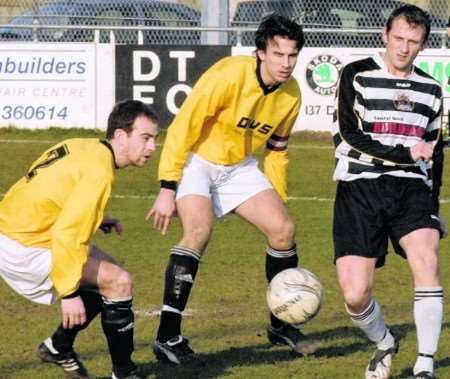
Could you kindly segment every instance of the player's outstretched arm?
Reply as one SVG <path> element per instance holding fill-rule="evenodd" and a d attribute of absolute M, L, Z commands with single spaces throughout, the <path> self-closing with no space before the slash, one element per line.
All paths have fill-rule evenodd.
<path fill-rule="evenodd" d="M 175 196 L 175 191 L 171 189 L 161 188 L 161 189 L 152 207 L 146 216 L 146 220 L 153 219 L 153 227 L 158 230 L 164 235 L 165 235 L 169 227 L 171 219 L 175 215 L 176 211 Z"/>
<path fill-rule="evenodd" d="M 61 301 L 62 322 L 63 328 L 73 328 L 74 326 L 81 325 L 86 321 L 86 314 L 84 304 L 80 296 L 74 296 L 76 297 L 62 298 Z"/>

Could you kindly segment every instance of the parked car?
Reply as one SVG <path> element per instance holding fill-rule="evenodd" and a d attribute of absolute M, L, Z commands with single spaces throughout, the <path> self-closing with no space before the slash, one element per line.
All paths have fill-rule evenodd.
<path fill-rule="evenodd" d="M 36 34 L 37 41 L 60 42 L 85 42 L 94 40 L 94 29 L 83 29 L 83 26 L 168 26 L 200 26 L 201 13 L 187 6 L 171 2 L 155 0 L 63 0 L 45 3 L 38 7 L 36 12 L 29 10 L 11 20 L 10 25 L 56 25 L 62 27 L 53 29 L 38 28 Z M 144 43 L 151 44 L 200 44 L 200 32 L 194 31 L 160 30 L 148 30 L 143 32 Z M 34 39 L 33 29 L 27 28 L 2 27 L 0 31 L 0 40 L 14 40 L 29 41 Z M 116 43 L 138 43 L 138 31 L 121 30 L 114 32 Z M 109 31 L 100 31 L 100 42 L 109 42 Z M 64 27 L 69 25 L 81 28 L 71 29 Z"/>
<path fill-rule="evenodd" d="M 304 28 L 315 29 L 321 28 L 336 29 L 336 32 L 311 32 L 305 34 L 306 46 L 314 47 L 329 46 L 364 47 L 379 47 L 383 46 L 379 33 L 366 33 L 361 29 L 380 29 L 384 26 L 390 13 L 403 2 L 395 0 L 374 1 L 370 0 L 284 0 L 280 1 L 272 0 L 239 1 L 232 19 L 232 26 L 251 27 L 256 27 L 265 14 L 274 11 L 292 18 L 302 24 Z M 240 41 L 242 45 L 254 45 L 254 32 L 242 32 Z M 432 29 L 444 29 L 447 21 L 431 14 Z M 429 47 L 442 47 L 441 35 L 435 34 L 430 36 Z M 338 32 L 341 28 L 362 30 L 357 32 Z M 235 34 L 232 39 L 234 44 L 238 39 Z"/>

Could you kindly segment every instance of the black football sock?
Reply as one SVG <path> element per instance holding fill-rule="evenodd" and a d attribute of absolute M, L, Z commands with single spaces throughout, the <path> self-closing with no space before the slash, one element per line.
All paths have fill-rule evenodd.
<path fill-rule="evenodd" d="M 276 274 L 284 270 L 289 268 L 293 268 L 297 267 L 298 263 L 298 259 L 296 245 L 294 244 L 292 248 L 285 250 L 278 250 L 271 248 L 269 245 L 266 250 L 266 265 L 265 263 L 266 275 L 267 281 L 270 282 Z M 282 321 L 278 319 L 271 313 L 270 316 L 270 322 L 273 327 L 278 328 L 284 325 Z"/>
<path fill-rule="evenodd" d="M 101 311 L 103 302 L 101 297 L 98 293 L 91 291 L 80 290 L 80 295 L 84 304 L 86 313 L 86 321 L 83 325 L 76 326 L 70 329 L 64 329 L 61 323 L 57 329 L 51 337 L 53 346 L 58 352 L 63 353 L 70 352 L 73 348 L 73 344 L 78 332 L 86 328 L 90 323 Z"/>
<path fill-rule="evenodd" d="M 157 335 L 157 340 L 163 343 L 176 336 L 181 334 L 181 329 L 182 313 L 185 308 L 198 268 L 200 258 L 200 254 L 194 250 L 179 246 L 175 246 L 171 249 L 171 253 L 165 275 L 165 286 L 163 304 L 161 315 L 160 324 Z"/>
<path fill-rule="evenodd" d="M 132 297 L 125 299 L 109 299 L 103 298 L 102 319 L 102 327 L 107 340 L 114 371 L 126 371 L 135 367 L 131 359 L 131 355 L 134 349 L 133 339 L 134 329 L 134 314 L 132 308 Z"/>

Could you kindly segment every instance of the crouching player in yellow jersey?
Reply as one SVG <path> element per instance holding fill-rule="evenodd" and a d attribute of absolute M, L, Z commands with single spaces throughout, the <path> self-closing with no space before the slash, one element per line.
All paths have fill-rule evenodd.
<path fill-rule="evenodd" d="M 246 56 L 226 57 L 206 71 L 196 84 L 169 128 L 159 165 L 160 192 L 146 218 L 153 218 L 153 226 L 165 234 L 176 211 L 183 225 L 183 238 L 171 250 L 166 272 L 162 313 L 154 349 L 157 359 L 178 364 L 199 360 L 181 333 L 181 318 L 202 256 L 207 246 L 213 227 L 213 219 L 232 212 L 257 227 L 267 238 L 266 261 L 266 275 L 269 282 L 279 271 L 297 266 L 298 262 L 295 239 L 295 226 L 283 203 L 287 198 L 286 174 L 288 161 L 287 156 L 288 139 L 301 104 L 300 89 L 295 79 L 291 76 L 304 41 L 301 26 L 277 14 L 271 14 L 262 21 L 256 33 L 256 57 Z M 307 355 L 314 350 L 314 345 L 297 329 L 283 323 L 271 315 L 267 336 L 271 342 L 286 344 L 299 354 Z M 262 145 L 268 150 L 264 160 L 264 174 L 259 170 L 253 154 Z"/>
<path fill-rule="evenodd" d="M 52 335 L 38 346 L 38 356 L 45 362 L 50 362 L 61 366 L 68 378 L 88 378 L 87 372 L 73 350 L 73 343 L 78 332 L 86 327 L 100 312 L 102 325 L 108 344 L 112 362 L 112 378 L 137 379 L 141 377 L 131 358 L 133 343 L 132 281 L 129 274 L 107 255 L 94 246 L 89 244 L 89 240 L 99 227 L 106 233 L 113 229 L 120 234 L 122 226 L 116 219 L 104 218 L 104 210 L 110 195 L 116 169 L 128 166 L 144 166 L 155 150 L 155 138 L 157 134 L 157 116 L 149 107 L 139 101 L 127 101 L 116 104 L 109 117 L 105 140 L 82 138 L 65 140 L 44 152 L 31 166 L 28 172 L 9 190 L 0 204 L 0 275 L 16 292 L 37 303 L 50 304 L 61 298 L 62 323 Z"/>

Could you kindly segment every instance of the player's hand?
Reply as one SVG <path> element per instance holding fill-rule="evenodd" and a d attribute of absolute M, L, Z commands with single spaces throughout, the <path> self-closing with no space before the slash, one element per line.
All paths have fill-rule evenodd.
<path fill-rule="evenodd" d="M 164 235 L 165 235 L 169 227 L 172 218 L 176 213 L 175 195 L 175 191 L 170 189 L 162 188 L 161 189 L 152 207 L 146 216 L 146 220 L 153 218 L 153 227 L 158 230 Z"/>
<path fill-rule="evenodd" d="M 107 234 L 111 233 L 114 228 L 115 233 L 119 235 L 121 234 L 123 230 L 123 226 L 118 219 L 106 217 L 105 216 L 99 228 L 103 231 L 103 233 Z"/>
<path fill-rule="evenodd" d="M 431 160 L 433 155 L 433 145 L 430 143 L 424 142 L 423 141 L 419 142 L 410 148 L 411 157 L 412 157 L 414 161 L 417 161 L 421 159 L 427 162 Z"/>
<path fill-rule="evenodd" d="M 62 322 L 63 328 L 70 329 L 77 325 L 81 325 L 86 322 L 86 314 L 84 304 L 80 296 L 78 296 L 71 298 L 65 298 L 61 299 Z"/>

